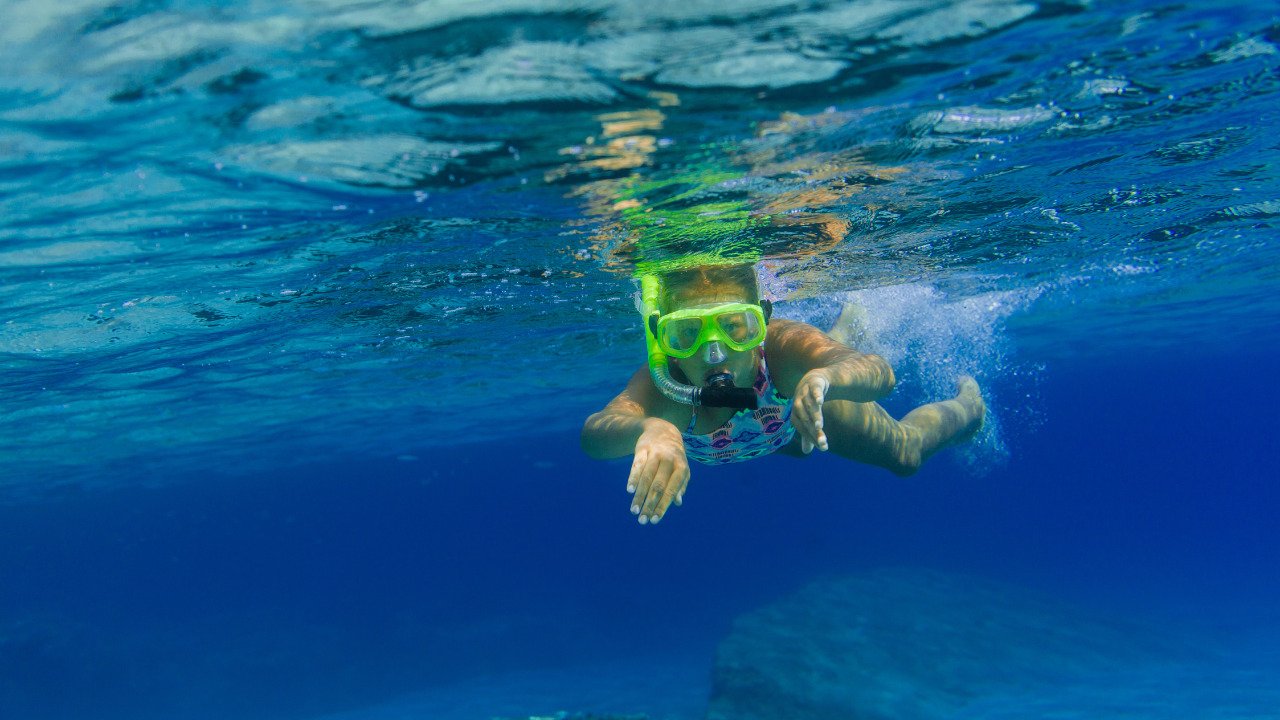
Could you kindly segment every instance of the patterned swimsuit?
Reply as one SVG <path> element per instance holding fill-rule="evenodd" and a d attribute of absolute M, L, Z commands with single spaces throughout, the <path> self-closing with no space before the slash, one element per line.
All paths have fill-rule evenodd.
<path fill-rule="evenodd" d="M 772 453 L 786 445 L 794 436 L 795 430 L 790 421 L 791 401 L 780 396 L 767 371 L 763 345 L 761 345 L 760 364 L 753 387 L 758 397 L 758 408 L 754 410 L 740 409 L 723 425 L 707 435 L 692 434 L 697 420 L 697 406 L 694 406 L 690 423 L 682 435 L 688 459 L 705 464 L 724 464 L 747 460 Z"/>

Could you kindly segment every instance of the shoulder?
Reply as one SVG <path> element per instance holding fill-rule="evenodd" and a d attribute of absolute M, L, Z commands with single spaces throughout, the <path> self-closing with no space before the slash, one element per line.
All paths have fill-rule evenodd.
<path fill-rule="evenodd" d="M 770 344 L 791 342 L 815 334 L 825 337 L 825 333 L 808 323 L 782 318 L 772 318 L 768 324 L 768 340 Z"/>
<path fill-rule="evenodd" d="M 838 344 L 825 333 L 812 325 L 797 321 L 782 319 L 774 319 L 769 322 L 766 342 L 769 350 L 770 364 L 774 362 L 775 355 L 782 361 L 796 361 L 816 356 Z"/>
<path fill-rule="evenodd" d="M 681 427 L 690 420 L 690 411 L 689 406 L 678 403 L 668 398 L 660 392 L 654 384 L 649 368 L 646 363 L 633 373 L 626 388 L 610 405 L 621 404 L 631 405 L 634 411 L 649 417 L 655 417 L 665 419 Z"/>
<path fill-rule="evenodd" d="M 790 395 L 802 376 L 810 370 L 823 365 L 823 358 L 832 348 L 841 346 L 824 332 L 809 324 L 797 321 L 782 319 L 772 319 L 769 323 L 766 342 L 769 371 L 774 383 L 783 394 Z"/>

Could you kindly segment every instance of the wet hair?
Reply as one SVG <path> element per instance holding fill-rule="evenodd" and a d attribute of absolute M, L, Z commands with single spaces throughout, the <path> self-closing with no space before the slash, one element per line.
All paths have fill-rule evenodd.
<path fill-rule="evenodd" d="M 747 302 L 758 303 L 760 295 L 756 271 L 753 264 L 704 266 L 664 273 L 660 276 L 662 288 L 659 298 L 659 311 L 663 313 L 670 312 L 676 295 L 728 286 L 741 289 Z"/>

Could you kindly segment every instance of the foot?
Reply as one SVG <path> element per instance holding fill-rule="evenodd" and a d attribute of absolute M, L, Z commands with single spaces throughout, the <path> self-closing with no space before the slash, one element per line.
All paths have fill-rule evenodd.
<path fill-rule="evenodd" d="M 985 403 L 982 397 L 980 387 L 974 378 L 966 375 L 961 377 L 957 385 L 957 395 L 952 399 L 963 407 L 966 417 L 963 428 L 956 437 L 957 441 L 967 440 L 975 435 L 983 425 L 985 414 Z"/>
<path fill-rule="evenodd" d="M 833 339 L 849 347 L 864 345 L 870 340 L 867 313 L 864 307 L 855 303 L 845 303 L 839 316 L 827 334 Z"/>

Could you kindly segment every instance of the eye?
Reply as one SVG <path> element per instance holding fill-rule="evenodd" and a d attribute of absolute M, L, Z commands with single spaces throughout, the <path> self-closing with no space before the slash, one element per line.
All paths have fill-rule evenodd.
<path fill-rule="evenodd" d="M 734 340 L 739 342 L 747 340 L 752 335 L 751 325 L 744 313 L 736 313 L 732 315 L 723 316 L 719 318 L 719 324 L 724 333 Z"/>
<path fill-rule="evenodd" d="M 666 342 L 675 350 L 685 350 L 691 348 L 696 342 L 701 330 L 701 320 L 695 319 L 683 319 L 669 323 L 665 331 Z"/>

